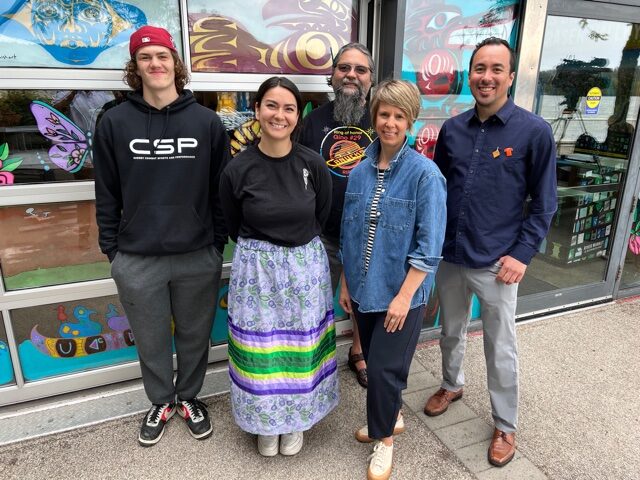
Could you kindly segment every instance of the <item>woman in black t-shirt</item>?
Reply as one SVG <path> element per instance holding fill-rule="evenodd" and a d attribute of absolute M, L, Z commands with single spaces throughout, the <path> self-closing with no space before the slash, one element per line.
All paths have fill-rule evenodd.
<path fill-rule="evenodd" d="M 293 455 L 299 452 L 303 442 L 303 433 L 326 415 L 338 404 L 338 386 L 331 285 L 327 257 L 319 235 L 329 213 L 331 198 L 331 178 L 319 154 L 291 140 L 300 124 L 302 105 L 300 93 L 293 83 L 284 77 L 271 77 L 259 87 L 254 109 L 262 131 L 260 142 L 237 155 L 222 173 L 220 188 L 221 202 L 231 238 L 237 242 L 232 265 L 228 296 L 229 346 L 232 409 L 236 423 L 245 431 L 258 435 L 258 450 L 263 456 Z"/>

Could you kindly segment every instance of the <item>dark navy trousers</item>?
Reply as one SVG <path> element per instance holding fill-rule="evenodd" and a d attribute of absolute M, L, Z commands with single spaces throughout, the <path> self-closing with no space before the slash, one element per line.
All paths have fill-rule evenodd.
<path fill-rule="evenodd" d="M 362 347 L 367 366 L 368 379 L 367 398 L 367 423 L 370 438 L 379 439 L 392 436 L 396 419 L 402 405 L 402 392 L 406 387 L 409 370 L 417 344 L 424 316 L 425 305 L 409 310 L 403 329 L 390 334 L 386 332 L 384 326 L 386 312 L 363 313 L 359 311 L 359 304 L 352 302 L 353 311 L 359 328 Z"/>

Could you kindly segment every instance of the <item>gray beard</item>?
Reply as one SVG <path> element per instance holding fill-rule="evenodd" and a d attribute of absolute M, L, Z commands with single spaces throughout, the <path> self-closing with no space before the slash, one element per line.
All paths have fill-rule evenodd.
<path fill-rule="evenodd" d="M 365 114 L 366 108 L 363 96 L 359 95 L 348 95 L 339 90 L 335 95 L 333 116 L 335 121 L 344 125 L 358 125 Z"/>

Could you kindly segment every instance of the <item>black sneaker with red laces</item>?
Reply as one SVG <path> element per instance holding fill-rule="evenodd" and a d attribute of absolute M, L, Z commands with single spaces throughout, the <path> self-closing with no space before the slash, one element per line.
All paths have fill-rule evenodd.
<path fill-rule="evenodd" d="M 209 417 L 206 405 L 196 398 L 188 400 L 179 400 L 177 409 L 179 415 L 185 419 L 191 435 L 195 438 L 200 440 L 208 438 L 212 433 L 213 429 Z"/>

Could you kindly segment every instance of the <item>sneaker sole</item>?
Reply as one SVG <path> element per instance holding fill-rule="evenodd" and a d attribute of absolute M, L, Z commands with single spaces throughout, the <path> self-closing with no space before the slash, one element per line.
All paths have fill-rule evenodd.
<path fill-rule="evenodd" d="M 142 439 L 139 435 L 138 439 L 139 445 L 143 447 L 149 447 L 153 446 L 159 442 L 162 437 L 164 433 L 164 428 L 155 440 L 148 440 Z"/>
<path fill-rule="evenodd" d="M 283 450 L 281 448 L 279 453 L 285 456 L 292 456 L 298 454 L 301 450 L 303 446 L 303 441 L 299 442 L 299 447 L 297 444 L 295 447 Z"/>
<path fill-rule="evenodd" d="M 367 436 L 366 437 L 361 435 L 360 436 L 359 430 L 355 432 L 355 437 L 358 442 L 363 443 L 373 443 L 377 439 L 373 439 Z M 393 432 L 392 435 L 397 436 L 395 435 L 400 435 L 406 431 L 406 427 L 395 427 Z"/>
<path fill-rule="evenodd" d="M 265 457 L 272 457 L 277 455 L 278 454 L 279 446 L 279 441 L 277 441 L 274 446 L 270 449 L 260 448 L 260 444 L 258 444 L 258 450 L 259 454 Z"/>
<path fill-rule="evenodd" d="M 142 438 L 139 435 L 138 439 L 139 445 L 143 447 L 149 447 L 153 446 L 159 442 L 163 435 L 166 427 L 166 423 L 172 418 L 176 411 L 174 408 L 174 411 L 170 414 L 165 422 L 165 425 L 158 436 L 155 439 L 151 440 L 146 440 Z"/>
<path fill-rule="evenodd" d="M 281 455 L 288 456 L 292 456 L 298 454 L 301 450 L 303 446 L 304 442 L 304 437 L 305 436 L 301 435 L 299 440 L 300 441 L 295 444 L 283 449 L 281 444 L 280 445 L 280 449 L 279 451 Z M 282 443 L 282 435 L 281 437 L 281 441 Z"/>
<path fill-rule="evenodd" d="M 370 480 L 388 480 L 391 476 L 393 464 L 392 465 L 390 469 L 386 472 L 381 475 L 376 475 L 372 473 L 368 470 L 367 473 L 367 479 Z"/>
<path fill-rule="evenodd" d="M 208 438 L 212 435 L 213 431 L 213 426 L 211 426 L 209 430 L 203 433 L 199 434 L 197 434 L 191 431 L 187 425 L 187 428 L 189 432 L 192 437 L 198 440 L 203 440 Z"/>
<path fill-rule="evenodd" d="M 198 434 L 194 433 L 187 425 L 187 429 L 192 437 L 198 440 L 203 440 L 208 438 L 212 435 L 213 429 L 213 425 L 210 425 L 210 428 L 205 432 Z M 186 420 L 186 418 L 179 407 L 177 407 L 176 410 L 179 416 Z"/>

